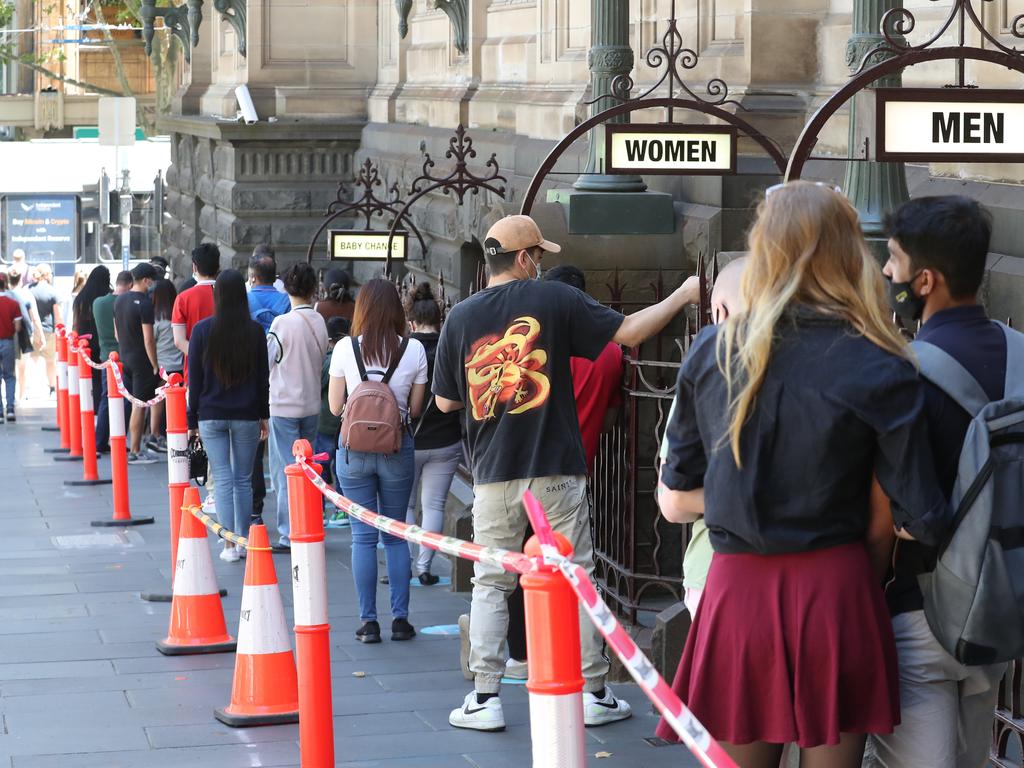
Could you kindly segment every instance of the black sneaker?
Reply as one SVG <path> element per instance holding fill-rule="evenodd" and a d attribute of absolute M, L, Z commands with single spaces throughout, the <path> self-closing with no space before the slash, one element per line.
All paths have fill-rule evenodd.
<path fill-rule="evenodd" d="M 414 628 L 405 617 L 394 619 L 392 626 L 392 632 L 391 639 L 394 641 L 403 641 L 410 640 L 416 636 L 416 632 Z"/>
<path fill-rule="evenodd" d="M 9 411 L 6 416 L 6 420 L 8 423 L 12 423 L 16 422 L 16 416 L 14 411 Z"/>
<path fill-rule="evenodd" d="M 378 621 L 366 621 L 363 625 L 355 634 L 357 641 L 368 644 L 381 643 L 380 627 Z"/>
<path fill-rule="evenodd" d="M 436 585 L 439 581 L 439 577 L 428 572 L 419 573 L 418 579 L 421 585 L 426 586 L 431 586 Z"/>

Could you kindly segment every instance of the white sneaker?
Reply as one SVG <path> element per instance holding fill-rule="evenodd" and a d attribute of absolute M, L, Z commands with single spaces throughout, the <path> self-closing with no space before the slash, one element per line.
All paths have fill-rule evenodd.
<path fill-rule="evenodd" d="M 236 548 L 223 548 L 219 556 L 222 561 L 229 562 L 237 562 L 240 557 Z"/>
<path fill-rule="evenodd" d="M 528 679 L 528 663 L 524 661 L 519 661 L 510 657 L 506 663 L 504 676 L 511 679 L 522 680 Z"/>
<path fill-rule="evenodd" d="M 490 732 L 504 731 L 506 727 L 500 698 L 496 696 L 489 699 L 483 704 L 478 704 L 475 690 L 471 692 L 465 697 L 463 706 L 452 711 L 449 717 L 449 722 L 453 727 Z"/>
<path fill-rule="evenodd" d="M 610 687 L 606 686 L 604 699 L 598 699 L 595 694 L 587 692 L 583 694 L 584 723 L 586 727 L 599 726 L 629 718 L 632 714 L 630 705 L 624 700 L 616 699 Z"/>

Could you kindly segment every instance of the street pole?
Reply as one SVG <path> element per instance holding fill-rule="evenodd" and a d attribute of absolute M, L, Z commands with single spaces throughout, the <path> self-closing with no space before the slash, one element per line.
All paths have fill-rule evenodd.
<path fill-rule="evenodd" d="M 629 43 L 629 3 L 622 0 L 592 0 L 591 23 L 591 47 L 588 54 L 588 64 L 591 75 L 591 98 L 597 99 L 591 106 L 591 117 L 619 102 L 610 97 L 612 81 L 619 75 L 628 75 L 633 67 L 634 55 Z M 578 178 L 574 185 L 577 190 L 608 192 L 641 192 L 647 189 L 641 176 L 604 173 L 604 125 L 593 128 L 590 135 L 589 152 L 585 173 Z M 629 123 L 628 114 L 608 120 L 608 122 Z"/>
<path fill-rule="evenodd" d="M 119 197 L 120 205 L 122 271 L 130 271 L 130 257 L 131 215 L 133 208 L 133 200 L 129 178 L 129 169 L 124 169 Z"/>
<path fill-rule="evenodd" d="M 860 214 L 862 229 L 871 249 L 879 259 L 886 259 L 886 237 L 883 224 L 885 215 L 909 199 L 904 164 L 856 160 L 847 164 L 843 189 Z M 851 70 L 855 70 L 869 51 L 884 41 L 880 28 L 882 18 L 889 10 L 902 7 L 902 0 L 854 0 L 852 34 L 847 44 L 846 61 Z M 874 90 L 868 89 L 851 99 L 849 126 L 849 157 L 862 158 L 865 152 L 864 138 L 874 134 Z M 902 83 L 902 73 L 896 73 L 876 81 L 875 87 L 899 87 Z M 876 55 L 868 64 L 873 65 L 884 59 Z M 868 147 L 869 152 L 875 152 L 875 147 Z"/>

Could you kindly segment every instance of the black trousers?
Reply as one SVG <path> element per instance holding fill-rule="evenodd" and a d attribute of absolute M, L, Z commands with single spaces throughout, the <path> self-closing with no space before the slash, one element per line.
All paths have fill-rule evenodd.
<path fill-rule="evenodd" d="M 508 632 L 506 637 L 509 657 L 518 661 L 527 661 L 527 652 L 524 597 L 523 591 L 517 579 L 517 584 L 507 601 L 509 616 Z M 523 543 L 523 548 L 533 534 L 532 526 L 528 525 Z"/>
<path fill-rule="evenodd" d="M 262 518 L 263 507 L 266 496 L 266 486 L 264 470 L 264 461 L 266 446 L 266 441 L 260 441 L 257 448 L 252 476 L 253 506 L 251 516 L 253 521 Z"/>

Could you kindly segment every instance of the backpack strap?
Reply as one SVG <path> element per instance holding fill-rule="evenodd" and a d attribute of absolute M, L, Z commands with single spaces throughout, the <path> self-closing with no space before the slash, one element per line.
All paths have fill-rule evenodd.
<path fill-rule="evenodd" d="M 382 383 L 388 384 L 396 370 L 401 360 L 408 345 L 409 337 L 405 336 L 403 338 L 399 348 L 397 354 L 391 362 L 382 380 Z"/>
<path fill-rule="evenodd" d="M 368 381 L 367 374 L 360 350 L 358 336 L 353 335 L 351 337 L 354 358 L 357 365 L 361 380 L 362 382 Z"/>
<path fill-rule="evenodd" d="M 914 341 L 911 345 L 918 358 L 922 375 L 951 398 L 974 418 L 990 401 L 984 390 L 976 380 L 956 359 L 940 348 L 928 342 Z"/>
<path fill-rule="evenodd" d="M 1024 334 L 1013 329 L 1003 323 L 996 321 L 1003 330 L 1006 338 L 1006 375 L 1004 389 L 1004 398 L 1024 398 Z"/>

